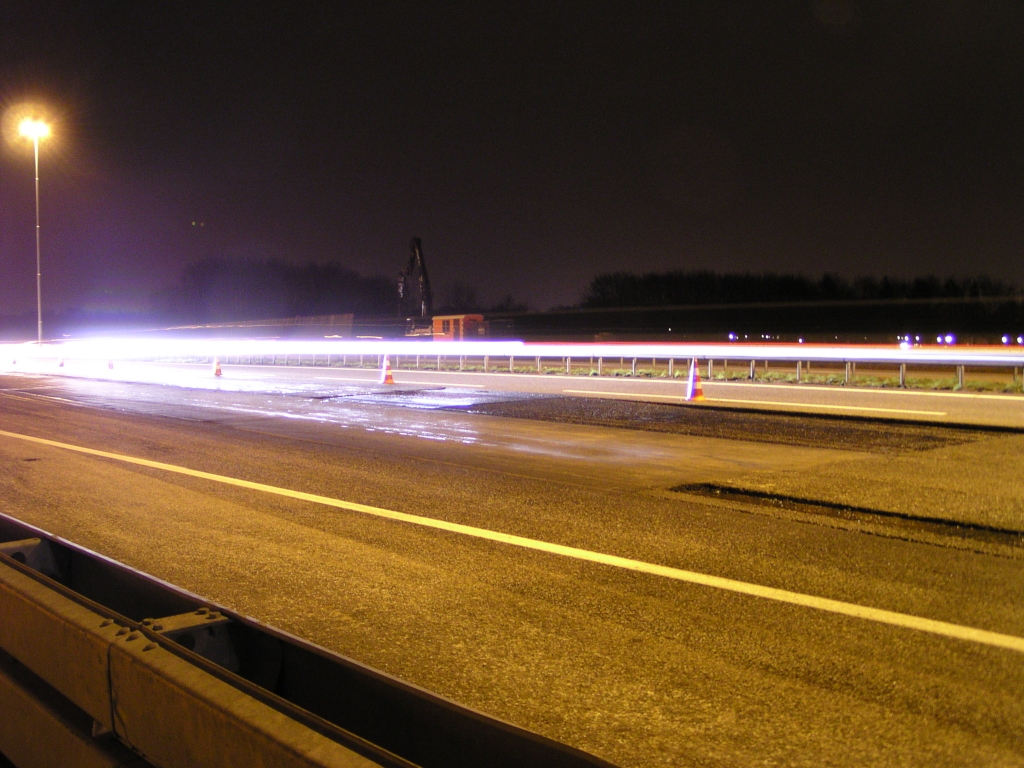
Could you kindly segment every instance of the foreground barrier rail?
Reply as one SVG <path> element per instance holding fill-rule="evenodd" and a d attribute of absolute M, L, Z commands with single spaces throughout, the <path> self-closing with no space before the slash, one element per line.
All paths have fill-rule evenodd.
<path fill-rule="evenodd" d="M 593 756 L 484 715 L 242 616 L 0 513 L 0 713 L 0 751 L 21 768 L 50 765 L 191 767 L 332 766 L 351 768 L 422 766 L 574 768 L 610 766 Z"/>

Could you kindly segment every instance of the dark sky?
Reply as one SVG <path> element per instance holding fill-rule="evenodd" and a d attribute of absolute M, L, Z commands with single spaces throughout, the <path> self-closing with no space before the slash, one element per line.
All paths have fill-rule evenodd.
<path fill-rule="evenodd" d="M 0 106 L 5 117 L 0 169 L 0 313 L 35 308 L 31 149 L 11 138 L 13 117 L 25 102 L 41 103 L 53 119 L 55 136 L 42 149 L 44 306 L 139 306 L 199 256 L 275 257 L 298 263 L 336 261 L 363 273 L 396 274 L 406 260 L 409 237 L 420 236 L 437 293 L 457 280 L 477 286 L 488 301 L 510 294 L 536 308 L 574 302 L 591 277 L 603 271 L 689 269 L 892 275 L 985 273 L 1024 284 L 1024 3 L 976 0 L 767 2 L 519 3 L 494 11 L 485 4 L 81 2 L 5 0 L 0 6 Z"/>

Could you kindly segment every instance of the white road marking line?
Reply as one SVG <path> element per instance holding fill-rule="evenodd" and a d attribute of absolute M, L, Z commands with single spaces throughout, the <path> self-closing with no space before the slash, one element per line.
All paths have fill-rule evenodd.
<path fill-rule="evenodd" d="M 426 385 L 439 386 L 443 387 L 448 386 L 441 382 L 435 381 L 419 381 L 407 380 L 400 376 L 395 379 L 397 385 L 411 384 L 418 385 Z M 459 388 L 477 388 L 481 389 L 485 388 L 485 385 L 470 384 L 462 383 L 451 385 Z"/>
<path fill-rule="evenodd" d="M 34 443 L 281 496 L 472 537 L 671 579 L 889 625 L 1024 653 L 1024 637 L 1020 637 L 791 591 L 631 559 L 436 519 L 394 511 L 163 463 L 0 430 L 0 436 Z"/>
<path fill-rule="evenodd" d="M 364 383 L 379 383 L 375 378 L 376 372 L 373 377 L 359 378 L 323 376 L 312 377 L 317 380 L 334 381 L 350 381 Z M 395 380 L 396 385 L 412 384 L 413 385 L 428 385 L 440 387 L 449 386 L 442 382 L 434 381 L 420 381 L 406 380 L 400 374 Z M 483 389 L 486 385 L 460 383 L 454 386 L 461 388 L 478 388 Z"/>
<path fill-rule="evenodd" d="M 563 389 L 562 392 L 566 394 L 582 394 L 591 396 L 604 397 L 610 399 L 617 399 L 623 397 L 632 397 L 648 399 L 663 399 L 670 400 L 685 401 L 685 394 L 675 395 L 642 394 L 636 393 L 611 392 L 596 390 Z"/>
<path fill-rule="evenodd" d="M 836 392 L 846 394 L 901 395 L 956 398 L 967 399 L 986 399 L 1010 401 L 1024 404 L 1024 397 L 1016 394 L 987 394 L 971 392 L 946 392 L 912 389 L 848 387 L 835 385 L 812 385 L 778 384 L 707 380 L 702 379 L 702 385 L 714 387 L 753 387 L 759 389 L 785 389 L 793 391 L 794 387 L 805 386 L 810 391 Z M 559 379 L 590 378 L 582 375 L 550 374 L 519 374 L 497 371 L 485 373 L 477 371 L 443 371 L 435 374 L 445 376 L 499 376 L 503 378 L 521 378 L 557 381 Z M 645 384 L 665 385 L 673 383 L 685 388 L 687 381 L 685 377 L 676 379 L 640 378 L 619 378 L 606 376 L 597 378 L 598 381 L 622 385 Z"/>
<path fill-rule="evenodd" d="M 339 381 L 349 381 L 365 383 L 369 383 L 374 382 L 379 374 L 379 372 L 374 372 L 373 375 L 369 374 L 365 377 L 354 377 L 332 376 L 313 376 L 312 379 L 316 380 Z"/>
<path fill-rule="evenodd" d="M 728 381 L 709 381 L 702 380 L 703 384 L 715 387 L 748 387 L 760 389 L 787 389 L 791 391 L 796 387 L 805 386 L 811 391 L 820 391 L 839 392 L 850 394 L 901 395 L 974 399 L 986 399 L 1011 401 L 1024 404 L 1024 398 L 1017 394 L 987 394 L 972 392 L 954 392 L 936 391 L 915 389 L 848 387 L 837 385 L 817 385 L 775 384 Z"/>
<path fill-rule="evenodd" d="M 806 386 L 808 391 L 825 391 L 845 394 L 898 395 L 955 398 L 981 400 L 999 400 L 1024 404 L 1024 397 L 1018 394 L 985 394 L 977 392 L 950 392 L 913 389 L 848 387 L 836 385 L 810 385 L 751 383 L 743 381 L 722 381 L 701 379 L 704 385 L 712 387 L 752 387 L 758 389 L 785 389 L 793 391 L 794 387 Z M 478 376 L 550 380 L 590 378 L 579 374 L 567 375 L 563 373 L 551 374 L 519 374 L 497 371 L 485 373 L 477 371 L 443 371 L 429 373 L 440 376 Z M 687 379 L 621 378 L 602 376 L 596 380 L 614 384 L 653 384 L 657 385 L 674 384 L 685 387 Z M 266 368 L 302 370 L 311 367 L 286 365 L 266 366 L 247 364 L 231 364 L 231 368 Z M 362 382 L 370 382 L 373 378 L 327 377 L 321 376 L 314 379 Z M 183 363 L 175 365 L 208 367 L 206 363 Z M 459 384 L 460 387 L 486 388 L 486 385 Z M 37 372 L 40 375 L 65 375 L 55 372 Z M 440 384 L 433 382 L 397 382 L 417 384 Z M 623 396 L 640 396 L 630 393 L 622 393 Z M 657 396 L 663 398 L 670 398 L 673 396 Z M 18 373 L 10 370 L 14 376 Z"/>
<path fill-rule="evenodd" d="M 851 406 L 818 404 L 778 401 L 754 400 L 748 400 L 728 398 L 706 398 L 706 401 L 725 403 L 735 403 L 769 405 L 810 408 L 846 410 L 920 415 L 941 416 L 947 416 L 946 412 L 923 410 L 902 409 L 875 407 Z"/>
<path fill-rule="evenodd" d="M 947 416 L 946 412 L 919 410 L 853 406 L 831 405 L 778 401 L 732 399 L 734 398 L 705 398 L 704 402 L 752 404 L 792 407 L 877 412 L 904 414 L 940 416 Z M 623 393 L 610 393 L 601 391 L 566 389 L 562 393 L 573 394 L 582 394 L 613 399 L 624 397 L 633 397 L 647 399 L 664 399 L 685 402 L 685 395 L 666 395 Z"/>

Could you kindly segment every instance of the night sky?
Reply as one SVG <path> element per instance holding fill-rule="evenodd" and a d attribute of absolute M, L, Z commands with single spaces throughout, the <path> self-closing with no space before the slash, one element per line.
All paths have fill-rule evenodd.
<path fill-rule="evenodd" d="M 976 0 L 767 2 L 519 3 L 494 11 L 485 4 L 78 2 L 4 0 L 0 7 L 0 107 L 4 116 L 0 174 L 0 314 L 35 310 L 32 147 L 14 136 L 13 120 L 25 103 L 37 103 L 53 121 L 54 137 L 42 146 L 43 307 L 144 308 L 154 292 L 176 281 L 184 264 L 208 256 L 336 262 L 365 274 L 398 275 L 412 236 L 420 236 L 437 295 L 457 281 L 476 286 L 486 302 L 512 295 L 536 309 L 577 302 L 588 281 L 599 272 L 683 269 L 893 275 L 982 273 L 1024 284 L 1024 3 Z"/>

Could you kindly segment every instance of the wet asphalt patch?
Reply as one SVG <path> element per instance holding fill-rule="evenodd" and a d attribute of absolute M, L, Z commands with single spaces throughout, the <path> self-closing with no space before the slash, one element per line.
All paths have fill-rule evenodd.
<path fill-rule="evenodd" d="M 709 407 L 623 401 L 595 398 L 537 397 L 530 399 L 476 404 L 463 409 L 469 412 L 489 415 L 707 437 L 887 454 L 900 454 L 974 442 L 989 436 L 993 430 L 964 427 L 818 415 L 775 413 Z"/>

